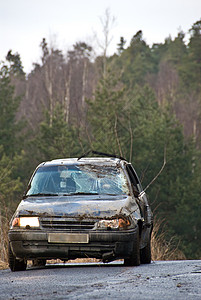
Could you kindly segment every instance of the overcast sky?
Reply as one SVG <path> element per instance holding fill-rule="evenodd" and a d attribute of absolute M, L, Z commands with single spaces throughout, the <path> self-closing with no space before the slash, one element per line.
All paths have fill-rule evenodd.
<path fill-rule="evenodd" d="M 50 42 L 49 40 L 65 53 L 76 41 L 84 41 L 90 44 L 99 51 L 94 39 L 94 32 L 96 32 L 99 40 L 103 39 L 100 17 L 103 17 L 107 8 L 110 10 L 111 16 L 114 16 L 116 20 L 111 31 L 112 41 L 110 45 L 110 54 L 115 52 L 117 43 L 122 35 L 127 41 L 127 47 L 131 39 L 138 30 L 142 30 L 144 39 L 150 46 L 154 43 L 164 42 L 165 38 L 169 36 L 173 38 L 177 36 L 179 30 L 183 30 L 186 34 L 194 23 L 201 18 L 201 0 L 0 0 L 0 60 L 4 60 L 7 53 L 11 48 L 14 53 L 18 52 L 21 57 L 25 72 L 30 72 L 33 62 L 40 62 L 40 43 L 44 37 Z"/>

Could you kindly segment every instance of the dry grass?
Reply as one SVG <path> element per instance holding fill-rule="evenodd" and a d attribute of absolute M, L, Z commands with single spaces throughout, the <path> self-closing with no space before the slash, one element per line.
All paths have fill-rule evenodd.
<path fill-rule="evenodd" d="M 7 214 L 5 215 L 2 214 L 0 209 L 0 269 L 3 265 L 3 264 L 8 262 L 7 251 L 8 253 L 8 240 L 7 235 L 8 237 L 9 222 L 9 218 Z"/>
<path fill-rule="evenodd" d="M 151 246 L 152 256 L 152 260 L 156 261 L 161 260 L 185 260 L 186 258 L 183 252 L 179 250 L 178 245 L 179 247 L 178 242 L 175 246 L 175 239 L 173 236 L 168 242 L 165 238 L 165 234 L 166 233 L 161 230 L 163 222 L 155 218 L 153 231 L 152 234 Z"/>
<path fill-rule="evenodd" d="M 8 268 L 8 264 L 7 263 L 0 260 L 0 270 L 7 269 Z"/>

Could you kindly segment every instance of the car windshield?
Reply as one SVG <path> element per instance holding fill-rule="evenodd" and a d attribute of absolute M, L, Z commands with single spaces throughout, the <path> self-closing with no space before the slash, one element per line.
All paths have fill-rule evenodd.
<path fill-rule="evenodd" d="M 101 165 L 88 165 L 71 165 L 47 166 L 39 167 L 34 175 L 28 190 L 26 196 L 33 195 L 42 195 L 40 196 L 49 195 L 60 195 L 83 194 L 99 194 L 122 195 L 129 194 L 129 191 L 126 177 L 122 169 L 118 167 L 107 166 Z"/>

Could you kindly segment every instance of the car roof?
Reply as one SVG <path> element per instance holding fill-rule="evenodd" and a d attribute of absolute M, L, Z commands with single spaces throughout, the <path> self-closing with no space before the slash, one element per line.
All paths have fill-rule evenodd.
<path fill-rule="evenodd" d="M 85 157 L 83 158 L 77 159 L 79 158 L 71 158 L 55 159 L 50 161 L 44 162 L 38 166 L 44 166 L 63 165 L 72 165 L 76 164 L 77 165 L 90 164 L 101 165 L 105 165 L 116 166 L 117 164 L 121 164 L 127 161 L 118 158 L 108 157 Z"/>

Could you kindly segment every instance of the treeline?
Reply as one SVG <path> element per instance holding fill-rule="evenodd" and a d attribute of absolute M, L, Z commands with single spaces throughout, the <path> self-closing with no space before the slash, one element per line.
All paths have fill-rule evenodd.
<path fill-rule="evenodd" d="M 132 38 L 129 46 L 125 48 L 126 41 L 121 37 L 117 49 L 117 54 L 109 57 L 105 55 L 95 57 L 92 47 L 84 42 L 78 42 L 65 54 L 55 47 L 50 47 L 44 38 L 41 43 L 41 64 L 33 64 L 33 70 L 28 74 L 24 73 L 20 55 L 10 50 L 1 65 L 0 72 L 0 194 L 1 223 L 12 214 L 22 195 L 31 173 L 38 163 L 45 160 L 64 157 L 75 157 L 90 149 L 117 154 L 132 162 L 141 178 L 144 188 L 156 177 L 147 190 L 155 215 L 163 222 L 167 241 L 174 238 L 175 243 L 188 259 L 201 258 L 199 242 L 201 238 L 200 204 L 201 186 L 201 124 L 200 120 L 201 106 L 201 21 L 197 21 L 189 31 L 190 37 L 189 42 L 185 44 L 185 34 L 180 31 L 175 39 L 167 38 L 164 43 L 148 46 L 143 38 L 143 33 L 139 30 Z M 156 176 L 164 166 L 160 176 Z"/>

